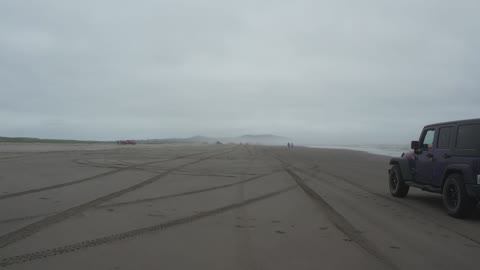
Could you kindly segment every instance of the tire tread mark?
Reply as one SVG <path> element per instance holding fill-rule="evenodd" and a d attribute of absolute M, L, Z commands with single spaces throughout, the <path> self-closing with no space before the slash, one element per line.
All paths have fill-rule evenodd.
<path fill-rule="evenodd" d="M 380 193 L 373 191 L 358 183 L 349 179 L 330 172 L 324 171 L 323 170 L 319 172 L 329 176 L 343 181 L 361 190 L 370 194 L 405 207 L 423 216 L 428 216 L 431 218 L 431 222 L 433 222 L 438 226 L 448 231 L 474 243 L 480 245 L 480 240 L 472 237 L 464 233 L 455 230 L 450 227 L 445 225 L 438 221 L 433 216 L 428 213 L 410 205 L 404 202 L 400 199 L 396 199 Z M 311 176 L 313 178 L 317 180 L 318 176 L 297 167 L 293 166 L 292 167 L 299 171 L 301 171 L 307 175 Z M 279 160 L 286 165 L 286 162 L 278 157 L 274 157 Z M 317 172 L 317 170 L 311 168 L 312 171 Z"/>
<path fill-rule="evenodd" d="M 190 191 L 179 193 L 161 196 L 141 199 L 134 200 L 116 203 L 102 205 L 95 208 L 99 209 L 113 207 L 123 206 L 148 202 L 183 196 L 195 194 L 200 193 L 226 188 L 237 185 L 242 184 L 262 178 L 266 176 L 271 175 L 281 170 L 277 170 L 270 173 L 258 175 L 254 177 L 228 184 L 222 185 L 206 188 Z"/>
<path fill-rule="evenodd" d="M 343 181 L 354 186 L 359 189 L 372 195 L 379 197 L 388 201 L 396 203 L 424 216 L 430 216 L 435 223 L 435 224 L 444 229 L 450 232 L 475 243 L 480 245 L 480 240 L 473 238 L 470 236 L 463 233 L 457 231 L 436 221 L 433 217 L 426 212 L 423 211 L 408 204 L 403 202 L 399 198 L 398 200 L 385 195 L 373 191 L 353 181 L 346 178 L 329 172 L 321 171 L 321 173 L 325 174 L 332 177 Z M 310 174 L 303 169 L 298 169 L 308 175 Z M 314 178 L 318 176 L 310 175 Z"/>
<path fill-rule="evenodd" d="M 162 162 L 172 161 L 196 155 L 203 154 L 204 153 L 197 153 L 188 155 L 165 160 L 158 161 L 150 161 L 145 163 L 137 164 L 131 166 L 119 168 L 114 170 L 112 170 L 99 174 L 85 178 L 64 183 L 33 189 L 8 194 L 0 196 L 0 200 L 16 197 L 29 194 L 34 193 L 40 192 L 48 190 L 60 188 L 68 186 L 82 183 L 113 174 L 124 171 L 137 168 L 138 167 L 155 163 Z"/>
<path fill-rule="evenodd" d="M 202 158 L 198 160 L 181 165 L 166 171 L 149 179 L 129 187 L 103 196 L 88 202 L 65 210 L 51 216 L 48 216 L 38 221 L 25 226 L 15 231 L 0 236 L 0 248 L 3 248 L 13 243 L 28 237 L 47 227 L 62 221 L 70 217 L 78 214 L 86 210 L 97 206 L 105 202 L 153 183 L 162 178 L 170 174 L 170 172 L 198 163 L 211 158 L 235 151 L 239 147 L 235 147 L 234 149 L 210 156 Z"/>
<path fill-rule="evenodd" d="M 447 226 L 436 220 L 437 219 L 428 213 L 410 205 L 404 202 L 400 199 L 396 199 L 380 193 L 371 190 L 363 186 L 356 182 L 349 179 L 330 172 L 324 171 L 323 170 L 319 173 L 325 174 L 332 177 L 343 181 L 353 186 L 370 194 L 386 200 L 392 202 L 396 203 L 409 209 L 423 216 L 427 216 L 431 218 L 431 222 L 433 222 L 439 227 L 444 229 L 465 239 L 473 242 L 480 245 L 480 240 L 472 237 L 464 233 L 455 230 L 448 226 Z M 315 179 L 317 179 L 317 176 L 312 176 L 310 173 L 303 169 L 293 166 L 292 167 L 306 174 L 311 176 Z M 277 156 L 273 157 L 285 164 L 288 163 L 281 159 Z M 314 168 L 309 169 L 315 172 L 317 171 Z"/>
<path fill-rule="evenodd" d="M 13 156 L 1 157 L 0 160 L 10 159 L 14 159 L 24 157 L 36 156 L 46 154 L 57 154 L 57 153 L 61 154 L 75 152 L 83 152 L 87 151 L 88 153 L 88 150 L 82 150 L 79 149 L 75 150 L 70 150 L 52 151 L 48 151 L 30 152 L 26 152 L 29 154 L 23 154 L 15 156 Z M 104 149 L 102 150 L 94 150 L 98 153 L 105 152 L 110 150 L 114 151 L 120 149 Z M 9 153 L 20 153 L 18 152 L 6 152 Z"/>
<path fill-rule="evenodd" d="M 252 157 L 255 155 L 253 153 L 247 145 L 244 146 L 248 152 L 249 156 Z"/>
<path fill-rule="evenodd" d="M 42 214 L 27 216 L 22 217 L 18 218 L 14 218 L 2 220 L 0 220 L 0 224 L 6 224 L 16 222 L 32 219 L 33 219 L 46 216 L 50 214 L 52 213 L 50 213 L 48 214 Z"/>
<path fill-rule="evenodd" d="M 233 175 L 229 175 L 213 174 L 208 174 L 194 173 L 190 173 L 184 172 L 186 173 L 180 172 L 176 172 L 171 174 L 179 175 L 192 176 L 208 177 L 212 177 L 229 178 L 234 178 L 237 176 Z"/>
<path fill-rule="evenodd" d="M 241 207 L 257 202 L 273 197 L 297 188 L 297 185 L 293 185 L 274 192 L 269 193 L 253 198 L 240 202 L 217 208 L 190 216 L 185 217 L 159 224 L 132 230 L 103 237 L 68 245 L 21 255 L 5 258 L 0 261 L 0 266 L 5 267 L 11 265 L 45 258 L 57 255 L 69 253 L 88 248 L 115 242 L 125 239 L 134 237 L 153 232 L 167 229 L 176 226 L 192 222 L 204 218 L 232 210 Z"/>
<path fill-rule="evenodd" d="M 338 212 L 329 204 L 316 192 L 306 184 L 302 178 L 284 164 L 284 168 L 287 173 L 293 178 L 306 194 L 307 194 L 319 204 L 325 212 L 328 219 L 341 231 L 346 235 L 354 242 L 385 265 L 392 269 L 399 269 L 396 265 L 380 252 L 378 250 L 373 244 L 360 234 L 350 222 L 342 215 Z M 284 161 L 280 160 L 282 163 Z"/>

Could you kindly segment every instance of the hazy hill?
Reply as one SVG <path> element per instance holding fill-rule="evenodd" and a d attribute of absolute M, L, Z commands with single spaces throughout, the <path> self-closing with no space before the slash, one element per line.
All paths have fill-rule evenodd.
<path fill-rule="evenodd" d="M 239 137 L 227 138 L 220 139 L 220 140 L 224 140 L 226 142 L 243 143 L 258 144 L 269 145 L 273 145 L 286 144 L 290 139 L 285 137 L 268 134 L 264 134 L 260 135 L 244 135 Z"/>
<path fill-rule="evenodd" d="M 251 144 L 274 145 L 279 145 L 286 144 L 290 139 L 285 137 L 268 134 L 264 134 L 260 135 L 245 135 L 237 137 L 219 137 L 219 138 L 200 136 L 196 136 L 188 138 L 179 138 L 157 139 L 142 140 L 136 141 L 139 143 L 206 143 L 210 144 L 215 143 L 218 141 L 222 143 L 247 143 Z"/>

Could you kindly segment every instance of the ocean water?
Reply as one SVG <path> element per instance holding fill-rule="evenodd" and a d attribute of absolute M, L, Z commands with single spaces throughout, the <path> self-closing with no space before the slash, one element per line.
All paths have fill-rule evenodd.
<path fill-rule="evenodd" d="M 307 146 L 313 148 L 336 149 L 343 149 L 359 151 L 365 152 L 373 154 L 382 155 L 392 157 L 400 157 L 402 153 L 410 151 L 410 147 L 407 145 L 383 144 L 379 145 L 313 145 Z"/>

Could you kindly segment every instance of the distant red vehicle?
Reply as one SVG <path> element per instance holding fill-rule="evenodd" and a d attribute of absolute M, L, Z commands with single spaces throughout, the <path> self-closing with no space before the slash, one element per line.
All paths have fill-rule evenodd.
<path fill-rule="evenodd" d="M 132 140 L 121 140 L 116 142 L 118 143 L 116 144 L 125 145 L 136 145 L 136 141 Z"/>

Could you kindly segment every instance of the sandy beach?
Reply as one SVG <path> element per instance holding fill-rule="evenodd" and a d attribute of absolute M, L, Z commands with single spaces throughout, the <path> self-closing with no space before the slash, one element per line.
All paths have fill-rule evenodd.
<path fill-rule="evenodd" d="M 198 145 L 178 144 L 121 146 L 112 144 L 5 144 L 0 144 L 0 266 L 10 269 L 288 269 L 474 269 L 479 267 L 475 259 L 480 251 L 480 209 L 470 220 L 458 220 L 445 215 L 440 196 L 412 189 L 405 199 L 391 198 L 388 189 L 387 175 L 389 157 L 348 150 L 274 147 L 251 145 Z"/>

